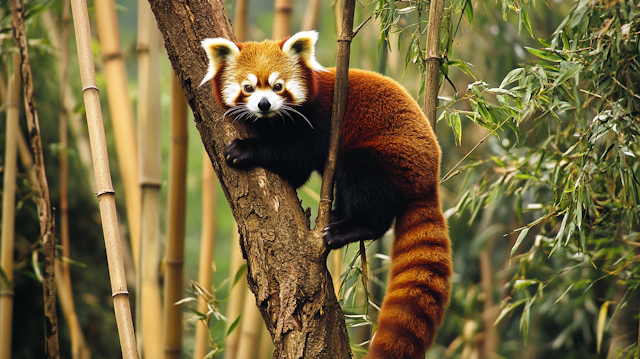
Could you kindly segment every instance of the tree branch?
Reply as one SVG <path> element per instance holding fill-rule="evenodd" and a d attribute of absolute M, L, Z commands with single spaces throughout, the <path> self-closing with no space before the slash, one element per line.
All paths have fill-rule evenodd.
<path fill-rule="evenodd" d="M 354 34 L 353 29 L 355 0 L 346 0 L 344 4 L 342 31 L 338 41 L 338 50 L 332 114 L 330 145 L 329 152 L 324 168 L 318 213 L 315 229 L 317 233 L 321 233 L 328 223 L 333 197 L 334 174 L 338 150 L 340 142 L 342 124 L 346 105 L 348 78 L 350 55 L 350 45 Z"/>
<path fill-rule="evenodd" d="M 58 324 L 57 324 L 56 301 L 55 272 L 54 266 L 55 256 L 55 244 L 54 225 L 50 201 L 49 190 L 46 176 L 38 116 L 34 93 L 34 86 L 28 51 L 26 30 L 24 19 L 24 8 L 21 0 L 10 0 L 14 38 L 19 48 L 21 60 L 21 76 L 23 87 L 23 94 L 31 147 L 34 156 L 35 166 L 38 211 L 40 219 L 40 233 L 42 241 L 44 260 L 43 282 L 45 327 L 45 350 L 46 358 L 59 358 Z"/>

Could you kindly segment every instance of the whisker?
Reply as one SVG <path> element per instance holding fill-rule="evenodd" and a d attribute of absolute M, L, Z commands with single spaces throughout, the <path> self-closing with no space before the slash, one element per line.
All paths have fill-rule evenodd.
<path fill-rule="evenodd" d="M 225 111 L 222 117 L 223 121 L 227 115 L 232 115 L 235 117 L 234 118 L 232 122 L 234 124 L 237 119 L 235 115 L 236 115 L 243 112 L 247 110 L 246 105 L 242 104 L 240 104 L 230 108 Z"/>
<path fill-rule="evenodd" d="M 283 121 L 285 120 L 282 114 L 283 113 L 288 116 L 291 120 L 293 124 L 295 124 L 295 120 L 293 118 L 285 108 L 282 109 L 278 111 L 278 114 L 282 117 L 283 117 Z M 283 107 L 288 107 L 290 106 L 283 105 Z"/>
<path fill-rule="evenodd" d="M 287 112 L 282 109 L 280 109 L 276 111 L 276 114 L 281 118 L 283 122 L 283 126 L 286 131 L 286 121 L 283 115 L 284 114 L 285 114 L 290 117 L 291 117 Z M 294 123 L 295 125 L 295 122 Z"/>
<path fill-rule="evenodd" d="M 313 129 L 314 129 L 313 125 L 311 123 L 303 114 L 291 107 L 287 105 L 283 104 L 282 107 L 287 110 L 290 111 L 294 112 L 302 117 L 308 123 L 312 130 Z"/>
<path fill-rule="evenodd" d="M 233 123 L 234 123 L 239 120 L 241 120 L 249 115 L 250 117 L 251 113 L 251 112 L 245 109 L 243 109 L 239 114 L 235 116 Z"/>

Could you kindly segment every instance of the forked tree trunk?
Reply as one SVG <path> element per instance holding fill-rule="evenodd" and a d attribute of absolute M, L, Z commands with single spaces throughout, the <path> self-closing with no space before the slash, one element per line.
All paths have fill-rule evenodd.
<path fill-rule="evenodd" d="M 261 169 L 246 171 L 232 170 L 224 164 L 224 150 L 227 143 L 241 133 L 221 118 L 222 114 L 215 101 L 210 83 L 198 87 L 208 67 L 206 55 L 200 44 L 201 39 L 212 37 L 233 38 L 230 21 L 221 1 L 215 0 L 210 3 L 202 0 L 150 0 L 151 6 L 163 35 L 170 60 L 184 91 L 203 141 L 240 229 L 242 247 L 247 259 L 247 283 L 256 296 L 256 300 L 275 345 L 274 358 L 350 358 L 350 349 L 342 311 L 334 295 L 331 278 L 326 268 L 324 244 L 320 234 L 309 230 L 310 222 L 302 210 L 295 191 L 276 176 Z"/>

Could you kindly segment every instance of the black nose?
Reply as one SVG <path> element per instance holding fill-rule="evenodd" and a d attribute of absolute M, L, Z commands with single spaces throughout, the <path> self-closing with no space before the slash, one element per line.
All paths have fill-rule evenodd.
<path fill-rule="evenodd" d="M 265 111 L 269 110 L 271 106 L 269 102 L 266 98 L 262 98 L 259 103 L 258 106 L 261 111 Z"/>

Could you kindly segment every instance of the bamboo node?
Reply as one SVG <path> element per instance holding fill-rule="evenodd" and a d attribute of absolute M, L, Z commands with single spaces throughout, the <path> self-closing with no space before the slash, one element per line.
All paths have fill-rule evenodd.
<path fill-rule="evenodd" d="M 140 186 L 144 189 L 154 189 L 161 188 L 162 186 L 162 182 L 150 180 L 143 180 L 145 181 L 141 181 Z"/>
<path fill-rule="evenodd" d="M 286 13 L 291 13 L 292 11 L 292 7 L 289 5 L 277 5 L 279 6 L 274 6 L 274 10 L 277 12 Z"/>
<path fill-rule="evenodd" d="M 83 94 L 86 90 L 90 89 L 94 89 L 99 92 L 99 90 L 97 86 L 87 86 L 82 89 L 82 92 Z"/>
<path fill-rule="evenodd" d="M 166 346 L 164 346 L 164 352 L 170 354 L 181 354 L 182 352 L 182 348 L 174 348 Z"/>
<path fill-rule="evenodd" d="M 120 295 L 124 295 L 128 296 L 129 294 L 130 293 L 126 290 L 122 290 L 124 291 L 119 291 L 115 292 L 112 294 L 112 298 L 116 298 L 115 297 Z"/>
<path fill-rule="evenodd" d="M 115 195 L 115 191 L 113 189 L 109 188 L 98 192 L 96 192 L 96 197 L 100 198 L 99 197 L 105 194 L 111 194 Z"/>
<path fill-rule="evenodd" d="M 108 62 L 112 60 L 124 58 L 121 52 L 115 52 L 110 54 L 105 54 L 103 57 L 103 62 Z"/>
<path fill-rule="evenodd" d="M 170 266 L 182 266 L 184 262 L 184 258 L 173 258 L 165 257 L 164 259 L 165 265 Z"/>
<path fill-rule="evenodd" d="M 426 62 L 441 62 L 442 60 L 442 58 L 440 57 L 434 56 L 436 57 L 428 57 L 423 60 Z"/>
<path fill-rule="evenodd" d="M 14 297 L 14 292 L 12 291 L 1 291 L 0 293 L 0 297 Z"/>

